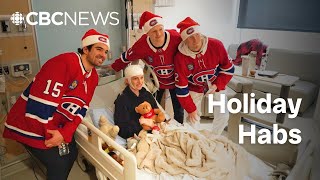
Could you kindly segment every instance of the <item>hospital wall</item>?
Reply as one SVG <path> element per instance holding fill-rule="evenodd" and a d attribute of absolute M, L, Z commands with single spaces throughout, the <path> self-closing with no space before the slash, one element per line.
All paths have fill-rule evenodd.
<path fill-rule="evenodd" d="M 165 20 L 165 24 L 166 28 L 171 28 L 175 29 L 177 24 L 186 17 L 189 16 L 198 22 L 201 26 L 201 31 L 207 36 L 216 38 L 222 41 L 226 48 L 231 44 L 238 44 L 254 38 L 258 38 L 271 47 L 291 50 L 311 52 L 320 52 L 320 33 L 299 32 L 293 31 L 258 30 L 256 29 L 241 29 L 237 28 L 238 12 L 240 0 L 196 0 L 198 1 L 190 0 L 175 0 L 175 5 L 172 7 L 155 7 L 155 13 L 161 15 Z"/>
<path fill-rule="evenodd" d="M 26 79 L 21 77 L 15 78 L 11 76 L 12 72 L 11 66 L 15 64 L 29 63 L 32 69 L 32 73 L 26 77 L 32 82 L 33 77 L 39 70 L 39 60 L 38 58 L 34 30 L 31 26 L 27 25 L 26 31 L 19 32 L 18 26 L 13 25 L 9 20 L 9 22 L 10 31 L 4 32 L 2 28 L 0 31 L 0 49 L 2 52 L 0 55 L 0 66 L 3 67 L 7 66 L 9 69 L 9 75 L 2 75 L 0 85 L 5 87 L 5 92 L 1 91 L 0 94 L 0 152 L 0 163 L 3 165 L 8 164 L 13 161 L 24 159 L 27 157 L 25 150 L 21 144 L 11 140 L 5 139 L 2 136 L 6 114 L 12 105 L 29 83 Z M 8 20 L 12 13 L 17 12 L 24 14 L 30 12 L 30 7 L 29 0 L 0 0 L 0 20 Z M 4 146 L 7 151 L 3 152 Z"/>

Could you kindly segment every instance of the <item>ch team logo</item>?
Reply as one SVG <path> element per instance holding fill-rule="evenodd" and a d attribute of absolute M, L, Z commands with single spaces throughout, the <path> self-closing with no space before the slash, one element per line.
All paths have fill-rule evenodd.
<path fill-rule="evenodd" d="M 157 24 L 158 23 L 156 19 L 152 20 L 151 20 L 149 24 L 151 26 L 153 26 Z"/>
<path fill-rule="evenodd" d="M 204 85 L 208 81 L 212 82 L 216 77 L 215 73 L 215 69 L 210 69 L 212 70 L 202 71 L 196 74 L 192 77 L 193 82 L 197 84 L 198 85 Z"/>
<path fill-rule="evenodd" d="M 102 42 L 107 42 L 107 39 L 104 37 L 101 36 L 97 39 Z"/>
<path fill-rule="evenodd" d="M 194 28 L 192 27 L 188 29 L 186 33 L 188 34 L 186 35 L 189 35 L 193 33 L 194 32 Z"/>
<path fill-rule="evenodd" d="M 169 77 L 173 76 L 174 72 L 174 66 L 172 65 L 167 65 L 165 66 L 158 66 L 153 69 L 154 71 L 157 75 L 157 77 L 162 78 L 171 78 Z"/>
<path fill-rule="evenodd" d="M 16 12 L 12 14 L 10 18 L 10 19 L 14 25 L 19 25 L 23 24 L 24 20 L 24 19 L 23 15 L 19 12 Z"/>

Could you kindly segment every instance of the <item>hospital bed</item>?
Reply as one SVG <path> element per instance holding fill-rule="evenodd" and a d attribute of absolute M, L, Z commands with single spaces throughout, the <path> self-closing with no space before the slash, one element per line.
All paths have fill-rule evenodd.
<path fill-rule="evenodd" d="M 100 112 L 106 110 L 108 119 L 111 119 L 112 113 L 114 106 L 114 101 L 119 93 L 125 88 L 124 78 L 122 78 L 97 87 L 91 103 L 89 111 L 77 130 L 75 135 L 79 150 L 79 154 L 91 163 L 96 169 L 98 179 L 115 179 L 119 180 L 123 179 L 127 180 L 144 179 L 198 179 L 193 176 L 188 176 L 187 174 L 174 177 L 169 176 L 166 174 L 159 175 L 141 170 L 137 169 L 137 162 L 135 156 L 124 147 L 124 140 L 119 137 L 117 137 L 115 141 L 101 132 L 97 127 L 97 123 L 94 116 L 96 112 Z M 310 161 L 310 156 L 313 152 L 313 148 L 310 143 L 304 147 L 299 151 L 301 152 L 299 158 L 295 166 L 291 172 L 294 175 L 288 176 L 292 179 L 297 179 L 295 177 L 302 168 L 307 158 Z M 122 166 L 105 152 L 101 145 L 103 141 L 115 148 L 121 155 L 124 161 L 124 165 Z M 309 171 L 304 168 L 305 173 Z M 269 166 L 274 168 L 276 167 L 271 165 Z M 268 180 L 270 177 L 266 177 Z"/>

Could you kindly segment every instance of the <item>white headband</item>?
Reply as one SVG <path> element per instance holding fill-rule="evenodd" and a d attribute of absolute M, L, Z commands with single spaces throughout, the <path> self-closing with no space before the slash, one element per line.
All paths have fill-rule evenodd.
<path fill-rule="evenodd" d="M 181 32 L 181 37 L 183 41 L 185 40 L 190 36 L 197 33 L 200 33 L 200 29 L 199 27 L 201 26 L 197 25 L 193 25 L 195 26 L 191 26 Z"/>

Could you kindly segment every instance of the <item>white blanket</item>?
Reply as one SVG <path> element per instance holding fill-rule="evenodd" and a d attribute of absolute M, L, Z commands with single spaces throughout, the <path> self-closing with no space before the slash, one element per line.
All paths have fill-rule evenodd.
<path fill-rule="evenodd" d="M 262 161 L 251 155 L 240 146 L 234 143 L 222 136 L 211 136 L 210 138 L 200 134 L 183 130 L 169 130 L 160 135 L 162 137 L 149 137 L 146 141 L 142 140 L 138 143 L 144 143 L 140 148 L 136 155 L 139 169 L 147 169 L 158 174 L 165 173 L 173 175 L 189 174 L 198 178 L 213 179 L 270 179 L 269 175 L 273 170 L 262 162 Z M 148 147 L 146 147 L 146 142 L 149 142 Z"/>

